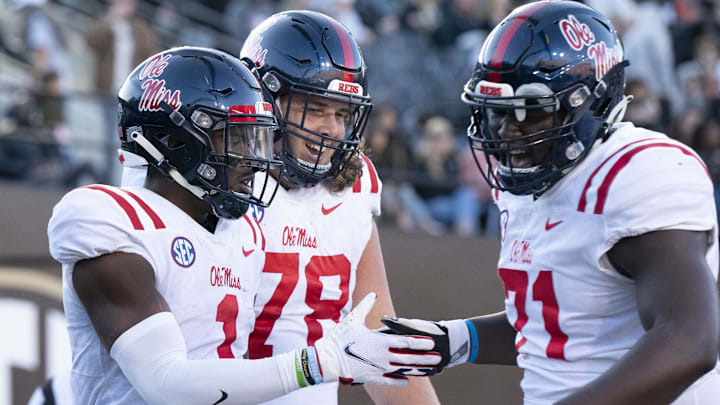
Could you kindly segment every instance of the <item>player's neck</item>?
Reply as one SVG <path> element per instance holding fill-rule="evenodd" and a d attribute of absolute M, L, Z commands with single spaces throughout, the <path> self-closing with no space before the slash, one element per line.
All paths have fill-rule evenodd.
<path fill-rule="evenodd" d="M 212 209 L 210 204 L 198 198 L 190 192 L 175 182 L 171 182 L 155 170 L 149 170 L 144 187 L 156 193 L 172 203 L 182 210 L 194 220 L 202 226 L 208 223 L 208 217 L 212 215 Z M 215 229 L 207 229 L 212 233 Z"/>

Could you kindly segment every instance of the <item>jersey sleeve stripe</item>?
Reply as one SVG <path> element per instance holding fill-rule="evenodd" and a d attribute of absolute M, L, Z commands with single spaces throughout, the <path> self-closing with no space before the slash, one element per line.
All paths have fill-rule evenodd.
<path fill-rule="evenodd" d="M 354 185 L 352 191 L 354 192 L 352 193 L 357 193 L 361 192 L 362 187 L 361 182 L 362 177 L 359 177 Z"/>
<path fill-rule="evenodd" d="M 516 343 L 516 351 L 519 351 L 520 347 L 524 345 L 527 341 L 527 338 L 523 337 Z"/>
<path fill-rule="evenodd" d="M 121 196 L 107 187 L 99 185 L 89 185 L 82 188 L 87 188 L 95 190 L 104 192 L 114 199 L 118 203 L 128 216 L 135 230 L 145 230 L 135 210 L 130 203 L 129 203 Z"/>
<path fill-rule="evenodd" d="M 377 172 L 369 158 L 363 154 L 359 154 L 365 162 L 369 173 L 371 182 L 371 186 L 370 193 L 379 193 L 379 188 Z"/>
<path fill-rule="evenodd" d="M 257 220 L 254 216 L 250 215 L 248 215 L 248 216 L 255 225 L 255 226 L 259 232 L 261 239 L 261 250 L 265 251 L 266 242 L 262 228 Z"/>
<path fill-rule="evenodd" d="M 263 233 L 262 228 L 257 220 L 253 217 L 253 221 L 254 221 L 257 227 L 260 234 L 262 243 L 261 246 L 261 250 L 265 251 L 266 244 L 266 240 Z"/>
<path fill-rule="evenodd" d="M 586 207 L 587 203 L 587 193 L 592 183 L 594 177 L 607 162 L 619 153 L 636 143 L 652 140 L 658 138 L 645 138 L 634 142 L 632 142 L 619 149 L 613 153 L 608 157 L 593 171 L 588 179 L 582 192 L 581 197 L 579 201 L 577 210 L 581 212 L 585 212 Z"/>
<path fill-rule="evenodd" d="M 164 229 L 165 225 L 164 223 L 154 210 L 150 207 L 139 197 L 135 194 L 125 189 L 120 189 L 134 199 L 143 209 L 148 215 L 151 219 L 156 229 Z"/>
<path fill-rule="evenodd" d="M 603 212 L 611 184 L 622 169 L 629 163 L 633 156 L 647 149 L 655 147 L 663 147 L 676 148 L 686 155 L 693 157 L 702 165 L 709 177 L 709 172 L 707 168 L 700 158 L 686 148 L 680 145 L 669 143 L 653 143 L 639 146 L 629 151 L 618 159 L 609 171 L 599 188 L 597 194 L 597 199 L 594 211 L 595 214 L 602 214 Z"/>
<path fill-rule="evenodd" d="M 254 226 L 253 226 L 252 222 L 248 216 L 249 215 L 243 215 L 243 217 L 246 221 L 252 230 L 253 233 L 254 243 L 257 244 L 257 233 Z"/>

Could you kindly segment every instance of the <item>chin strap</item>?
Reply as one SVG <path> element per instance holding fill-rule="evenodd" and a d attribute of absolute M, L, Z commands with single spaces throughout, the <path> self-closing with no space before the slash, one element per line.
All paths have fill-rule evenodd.
<path fill-rule="evenodd" d="M 208 194 L 205 190 L 200 187 L 191 184 L 173 167 L 165 163 L 165 159 L 162 153 L 143 135 L 141 131 L 138 130 L 131 132 L 130 137 L 142 147 L 155 161 L 156 167 L 167 166 L 166 172 L 172 179 L 184 188 L 200 199 L 204 201 L 204 196 Z"/>
<path fill-rule="evenodd" d="M 610 112 L 607 119 L 605 121 L 610 129 L 615 123 L 616 123 L 622 120 L 626 112 L 627 107 L 629 103 L 633 100 L 634 96 L 630 95 L 625 95 L 613 108 Z"/>

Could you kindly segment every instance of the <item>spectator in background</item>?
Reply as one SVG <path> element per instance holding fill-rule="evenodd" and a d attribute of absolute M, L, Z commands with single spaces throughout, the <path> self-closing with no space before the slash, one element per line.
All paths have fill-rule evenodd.
<path fill-rule="evenodd" d="M 56 75 L 58 82 L 58 89 L 61 95 L 72 89 L 72 75 L 66 45 L 65 37 L 58 23 L 52 18 L 51 14 L 46 8 L 46 0 L 15 0 L 13 4 L 20 12 L 24 21 L 23 41 L 27 52 L 26 56 L 31 65 L 34 91 L 46 92 L 44 85 L 49 74 Z"/>
<path fill-rule="evenodd" d="M 645 80 L 636 79 L 627 82 L 626 93 L 634 96 L 632 103 L 628 104 L 626 115 L 628 120 L 635 123 L 640 126 L 657 131 L 665 132 L 669 125 L 668 115 L 663 113 L 662 103 L 654 92 L 650 89 Z"/>
<path fill-rule="evenodd" d="M 716 5 L 714 0 L 674 0 L 673 7 L 676 17 L 676 21 L 672 24 L 671 29 L 675 53 L 675 60 L 676 65 L 689 61 L 694 58 L 694 51 L 693 47 L 688 45 L 696 42 L 699 37 L 706 34 L 717 36 L 720 34 L 720 24 L 714 12 Z"/>
<path fill-rule="evenodd" d="M 378 218 L 382 221 L 395 220 L 399 228 L 407 230 L 412 228 L 412 221 L 408 210 L 400 196 L 401 190 L 413 187 L 407 181 L 407 171 L 410 159 L 409 149 L 402 135 L 383 125 L 380 118 L 370 122 L 365 134 L 365 146 L 366 152 L 373 162 L 383 185 L 383 191 L 381 199 L 381 204 L 383 215 Z M 381 114 L 374 117 L 382 117 Z"/>
<path fill-rule="evenodd" d="M 147 22 L 136 15 L 136 0 L 111 0 L 107 15 L 91 24 L 87 32 L 86 41 L 96 59 L 95 68 L 95 87 L 103 110 L 107 136 L 105 145 L 106 165 L 102 170 L 102 183 L 111 184 L 119 184 L 121 168 L 117 161 L 116 151 L 119 147 L 119 142 L 117 130 L 117 91 L 133 67 L 137 65 L 156 52 L 158 47 L 155 33 Z"/>
<path fill-rule="evenodd" d="M 157 35 L 158 43 L 162 46 L 180 46 L 181 36 L 180 32 L 184 26 L 180 12 L 177 6 L 174 2 L 164 1 L 160 3 L 155 11 L 152 22 L 155 34 Z"/>
<path fill-rule="evenodd" d="M 707 34 L 699 37 L 695 42 L 693 59 L 680 65 L 678 69 L 681 84 L 684 86 L 684 91 L 688 105 L 693 105 L 701 108 L 707 113 L 714 113 L 713 108 L 719 98 L 720 92 L 720 53 L 718 49 L 718 38 L 712 35 Z"/>
<path fill-rule="evenodd" d="M 475 30 L 483 28 L 487 28 L 484 12 L 485 4 L 474 0 L 451 0 L 443 3 L 441 7 L 442 13 L 440 24 L 432 35 L 434 43 L 439 46 L 445 46 L 454 44 L 456 38 L 462 33 L 466 31 Z"/>
<path fill-rule="evenodd" d="M 41 126 L 51 128 L 52 136 L 48 138 L 57 137 L 60 142 L 66 140 L 64 125 L 65 119 L 65 108 L 64 99 L 68 91 L 72 90 L 72 78 L 67 50 L 65 37 L 60 27 L 46 8 L 46 0 L 21 0 L 15 2 L 25 20 L 23 37 L 28 59 L 31 65 L 33 103 L 42 111 L 38 123 L 32 123 Z"/>
<path fill-rule="evenodd" d="M 703 111 L 698 106 L 689 106 L 685 111 L 672 122 L 669 135 L 670 137 L 691 146 L 694 140 L 694 136 L 696 132 L 701 125 L 704 119 Z"/>
<path fill-rule="evenodd" d="M 631 62 L 626 74 L 628 80 L 646 80 L 651 77 L 646 83 L 657 97 L 671 108 L 673 113 L 678 114 L 682 109 L 682 99 L 677 95 L 682 93 L 677 81 L 673 43 L 667 14 L 662 1 L 650 0 L 635 0 L 636 6 L 630 2 L 625 7 L 617 9 L 611 16 L 613 22 L 620 21 L 619 28 L 625 51 L 625 58 Z"/>
<path fill-rule="evenodd" d="M 70 137 L 66 122 L 66 99 L 73 86 L 72 74 L 65 36 L 59 23 L 53 17 L 46 0 L 15 0 L 12 4 L 18 10 L 23 22 L 22 41 L 30 67 L 32 82 L 26 97 L 12 100 L 15 104 L 10 111 L 10 118 L 18 125 L 13 138 L 3 140 L 1 158 L 3 162 L 0 175 L 31 180 L 40 184 L 61 185 L 65 187 L 73 187 L 78 185 L 78 180 L 86 174 L 92 176 L 92 172 L 84 165 L 76 165 L 69 144 Z"/>
<path fill-rule="evenodd" d="M 460 154 L 460 172 L 459 172 L 461 187 L 466 187 L 472 191 L 478 207 L 478 214 L 475 226 L 480 233 L 488 237 L 498 238 L 500 235 L 500 213 L 492 197 L 492 190 L 481 174 L 478 172 L 476 163 L 472 152 L 470 148 L 463 148 Z"/>
<path fill-rule="evenodd" d="M 353 34 L 354 39 L 362 46 L 369 45 L 375 41 L 375 35 L 372 29 L 364 25 L 361 17 L 355 8 L 355 0 L 338 0 L 331 2 L 324 0 L 310 0 L 307 7 L 312 10 L 320 11 L 333 17 L 346 26 Z"/>
<path fill-rule="evenodd" d="M 459 164 L 456 143 L 451 122 L 444 117 L 433 116 L 424 123 L 422 137 L 419 141 L 413 159 L 411 179 L 414 186 L 413 193 L 403 191 L 400 196 L 412 215 L 414 226 L 432 235 L 442 235 L 449 226 L 460 236 L 473 236 L 477 230 L 478 205 L 471 187 L 461 184 L 459 176 Z"/>
<path fill-rule="evenodd" d="M 277 11 L 275 2 L 263 0 L 230 0 L 222 11 L 224 29 L 233 37 L 241 41 L 247 38 L 251 30 Z"/>

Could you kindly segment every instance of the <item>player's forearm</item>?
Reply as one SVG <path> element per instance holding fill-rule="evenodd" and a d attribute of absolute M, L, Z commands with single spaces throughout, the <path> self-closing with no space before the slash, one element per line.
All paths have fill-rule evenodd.
<path fill-rule="evenodd" d="M 409 384 L 405 387 L 389 387 L 373 385 L 365 385 L 365 389 L 375 405 L 439 405 L 440 403 L 433 387 L 429 379 L 425 377 L 409 377 Z"/>
<path fill-rule="evenodd" d="M 656 326 L 648 331 L 636 344 L 631 351 L 601 376 L 557 404 L 561 405 L 581 404 L 586 405 L 615 405 L 621 403 L 630 403 L 639 405 L 669 404 L 675 399 L 697 379 L 712 369 L 717 358 L 717 345 L 708 344 L 697 338 L 670 327 Z"/>
<path fill-rule="evenodd" d="M 110 353 L 138 393 L 151 405 L 173 403 L 214 403 L 222 399 L 227 404 L 254 404 L 276 398 L 301 387 L 306 382 L 296 371 L 297 353 L 292 352 L 260 360 L 226 359 L 188 360 L 184 340 L 177 324 L 167 311 L 148 318 L 121 335 L 113 345 Z"/>
<path fill-rule="evenodd" d="M 477 356 L 473 362 L 477 364 L 485 364 L 516 365 L 516 361 L 517 353 L 515 345 L 516 330 L 509 323 L 504 311 L 495 314 L 476 317 L 468 319 L 475 327 L 478 345 Z"/>

